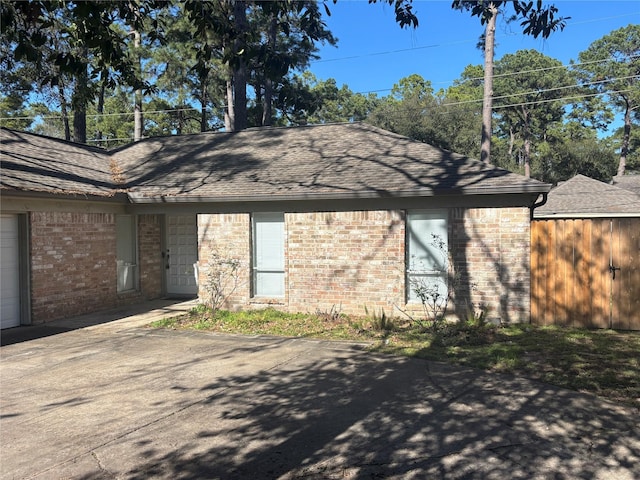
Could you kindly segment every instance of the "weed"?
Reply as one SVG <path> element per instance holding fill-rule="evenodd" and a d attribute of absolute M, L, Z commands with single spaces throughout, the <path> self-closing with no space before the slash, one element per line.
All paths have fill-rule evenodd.
<path fill-rule="evenodd" d="M 364 307 L 366 317 L 368 318 L 372 329 L 378 331 L 384 331 L 388 332 L 395 329 L 395 323 L 393 318 L 387 316 L 383 307 L 378 311 L 374 308 L 370 313 L 366 305 Z"/>
<path fill-rule="evenodd" d="M 316 309 L 315 315 L 319 318 L 325 321 L 329 321 L 334 322 L 338 321 L 341 317 L 341 305 L 337 307 L 334 305 L 332 305 L 329 311 L 324 310 Z"/>
<path fill-rule="evenodd" d="M 206 295 L 205 303 L 214 313 L 222 308 L 226 303 L 229 298 L 235 291 L 239 284 L 239 270 L 241 266 L 240 260 L 222 255 L 217 249 L 212 249 L 209 253 L 209 260 L 205 266 L 206 278 L 205 283 L 203 287 Z"/>

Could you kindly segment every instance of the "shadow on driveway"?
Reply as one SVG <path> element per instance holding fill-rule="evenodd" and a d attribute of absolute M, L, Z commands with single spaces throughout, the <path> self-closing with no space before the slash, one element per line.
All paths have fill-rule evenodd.
<path fill-rule="evenodd" d="M 632 410 L 590 396 L 515 377 L 421 360 L 369 354 L 360 346 L 347 343 L 279 338 L 228 336 L 205 333 L 133 328 L 114 332 L 82 330 L 3 348 L 2 376 L 3 384 L 1 478 L 241 479 L 502 478 L 595 478 L 640 479 L 640 442 L 637 417 Z"/>
<path fill-rule="evenodd" d="M 125 322 L 129 324 L 149 323 L 158 317 L 176 315 L 190 308 L 195 304 L 193 299 L 159 299 L 116 308 L 48 322 L 41 324 L 21 326 L 0 331 L 0 346 L 4 346 L 50 336 L 78 329 L 114 322 Z"/>

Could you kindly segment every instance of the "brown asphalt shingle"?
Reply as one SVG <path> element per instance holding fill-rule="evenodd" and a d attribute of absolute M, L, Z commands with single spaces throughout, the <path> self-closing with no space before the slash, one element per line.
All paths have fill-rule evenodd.
<path fill-rule="evenodd" d="M 622 214 L 640 214 L 640 195 L 590 178 L 582 175 L 577 175 L 571 179 L 559 185 L 550 192 L 546 204 L 534 210 L 534 218 L 540 218 L 558 216 L 595 216 Z"/>
<path fill-rule="evenodd" d="M 111 152 L 33 134 L 2 129 L 0 157 L 2 164 L 1 187 L 6 190 L 36 191 L 57 194 L 79 194 L 108 196 L 123 191 L 136 201 L 148 202 L 177 200 L 187 202 L 210 201 L 324 199 L 430 196 L 436 194 L 462 194 L 537 193 L 549 191 L 549 185 L 365 124 L 353 123 L 284 128 L 250 129 L 235 133 L 207 133 L 146 139 Z"/>
<path fill-rule="evenodd" d="M 615 176 L 613 178 L 612 184 L 620 188 L 631 191 L 639 195 L 640 195 L 640 174 L 631 175 Z"/>
<path fill-rule="evenodd" d="M 549 191 L 547 185 L 474 160 L 361 123 L 283 128 L 250 129 L 235 133 L 209 133 L 148 139 L 119 149 L 114 155 L 132 195 L 139 197 L 176 197 L 218 200 L 235 200 L 239 198 L 269 199 L 328 198 L 404 196 L 423 196 L 438 193 L 488 193 L 535 191 Z"/>
<path fill-rule="evenodd" d="M 109 157 L 106 151 L 53 138 L 1 128 L 0 133 L 0 185 L 3 190 L 12 190 L 61 194 L 70 194 L 112 196 L 115 192 L 116 185 L 113 180 Z"/>

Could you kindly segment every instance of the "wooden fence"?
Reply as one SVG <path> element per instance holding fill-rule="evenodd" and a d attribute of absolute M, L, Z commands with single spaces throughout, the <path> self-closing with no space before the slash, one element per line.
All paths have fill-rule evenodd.
<path fill-rule="evenodd" d="M 531 231 L 531 322 L 538 325 L 560 325 L 629 330 L 640 330 L 640 218 L 596 218 L 592 219 L 537 219 L 532 221 Z"/>

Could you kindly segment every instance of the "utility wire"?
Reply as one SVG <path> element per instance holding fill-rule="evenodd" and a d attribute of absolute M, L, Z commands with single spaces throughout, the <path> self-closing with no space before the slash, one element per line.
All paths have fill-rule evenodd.
<path fill-rule="evenodd" d="M 498 78 L 521 75 L 542 72 L 564 68 L 569 69 L 578 66 L 610 62 L 611 58 L 606 59 L 595 60 L 591 61 L 578 63 L 572 63 L 565 65 L 560 65 L 549 67 L 543 67 L 534 69 L 524 70 L 513 72 L 507 72 L 500 74 L 493 74 L 494 79 Z M 484 80 L 484 77 L 471 77 L 463 79 L 460 84 L 473 81 Z M 389 91 L 393 89 L 393 88 L 370 90 L 371 91 L 356 92 L 362 94 Z M 639 58 L 640 54 L 635 55 L 630 55 L 624 58 L 632 59 Z M 451 81 L 442 81 L 436 83 L 452 83 L 459 79 Z M 617 63 L 622 63 L 617 60 L 613 60 Z"/>
<path fill-rule="evenodd" d="M 534 90 L 527 92 L 520 92 L 493 97 L 494 100 L 498 100 L 511 97 L 544 93 L 566 89 L 583 87 L 634 78 L 640 78 L 638 75 L 629 75 L 631 76 L 618 77 L 579 84 L 575 84 L 545 89 Z M 60 115 L 53 115 L 41 116 L 37 115 L 34 116 L 1 117 L 0 120 L 28 120 L 37 118 L 42 119 L 58 119 L 63 117 Z M 173 113 L 185 111 L 201 111 L 193 106 L 192 108 L 167 109 L 161 110 L 143 111 L 143 115 L 159 114 L 164 113 Z M 119 116 L 128 116 L 133 115 L 133 112 L 111 113 L 105 113 L 101 114 L 95 113 L 90 113 L 86 115 L 89 117 L 97 118 Z M 474 99 L 455 102 L 445 103 L 440 106 L 454 106 L 468 104 L 481 103 L 483 99 Z M 568 98 L 573 99 L 581 97 L 562 97 L 554 100 L 560 101 Z M 612 93 L 626 92 L 627 90 Z M 585 97 L 594 95 L 581 95 Z M 599 94 L 608 94 L 606 92 Z M 219 108 L 224 108 L 224 106 L 220 106 Z"/>
<path fill-rule="evenodd" d="M 640 78 L 638 75 L 630 75 L 632 76 L 620 77 L 606 80 L 602 80 L 580 84 L 557 87 L 535 90 L 527 92 L 519 92 L 498 96 L 494 96 L 492 100 L 498 100 L 518 96 L 523 96 L 544 93 L 574 88 L 578 88 L 621 80 L 624 80 L 632 78 Z M 441 106 L 451 106 L 475 103 L 481 103 L 484 99 L 476 99 L 472 100 L 468 100 L 441 104 Z M 564 99 L 585 97 L 594 96 L 591 94 L 587 94 L 574 97 L 567 97 L 555 99 L 549 99 L 552 101 L 556 101 Z M 620 93 L 630 91 L 628 90 L 621 90 L 619 91 L 610 93 Z M 607 94 L 606 93 L 597 93 L 600 94 Z"/>

